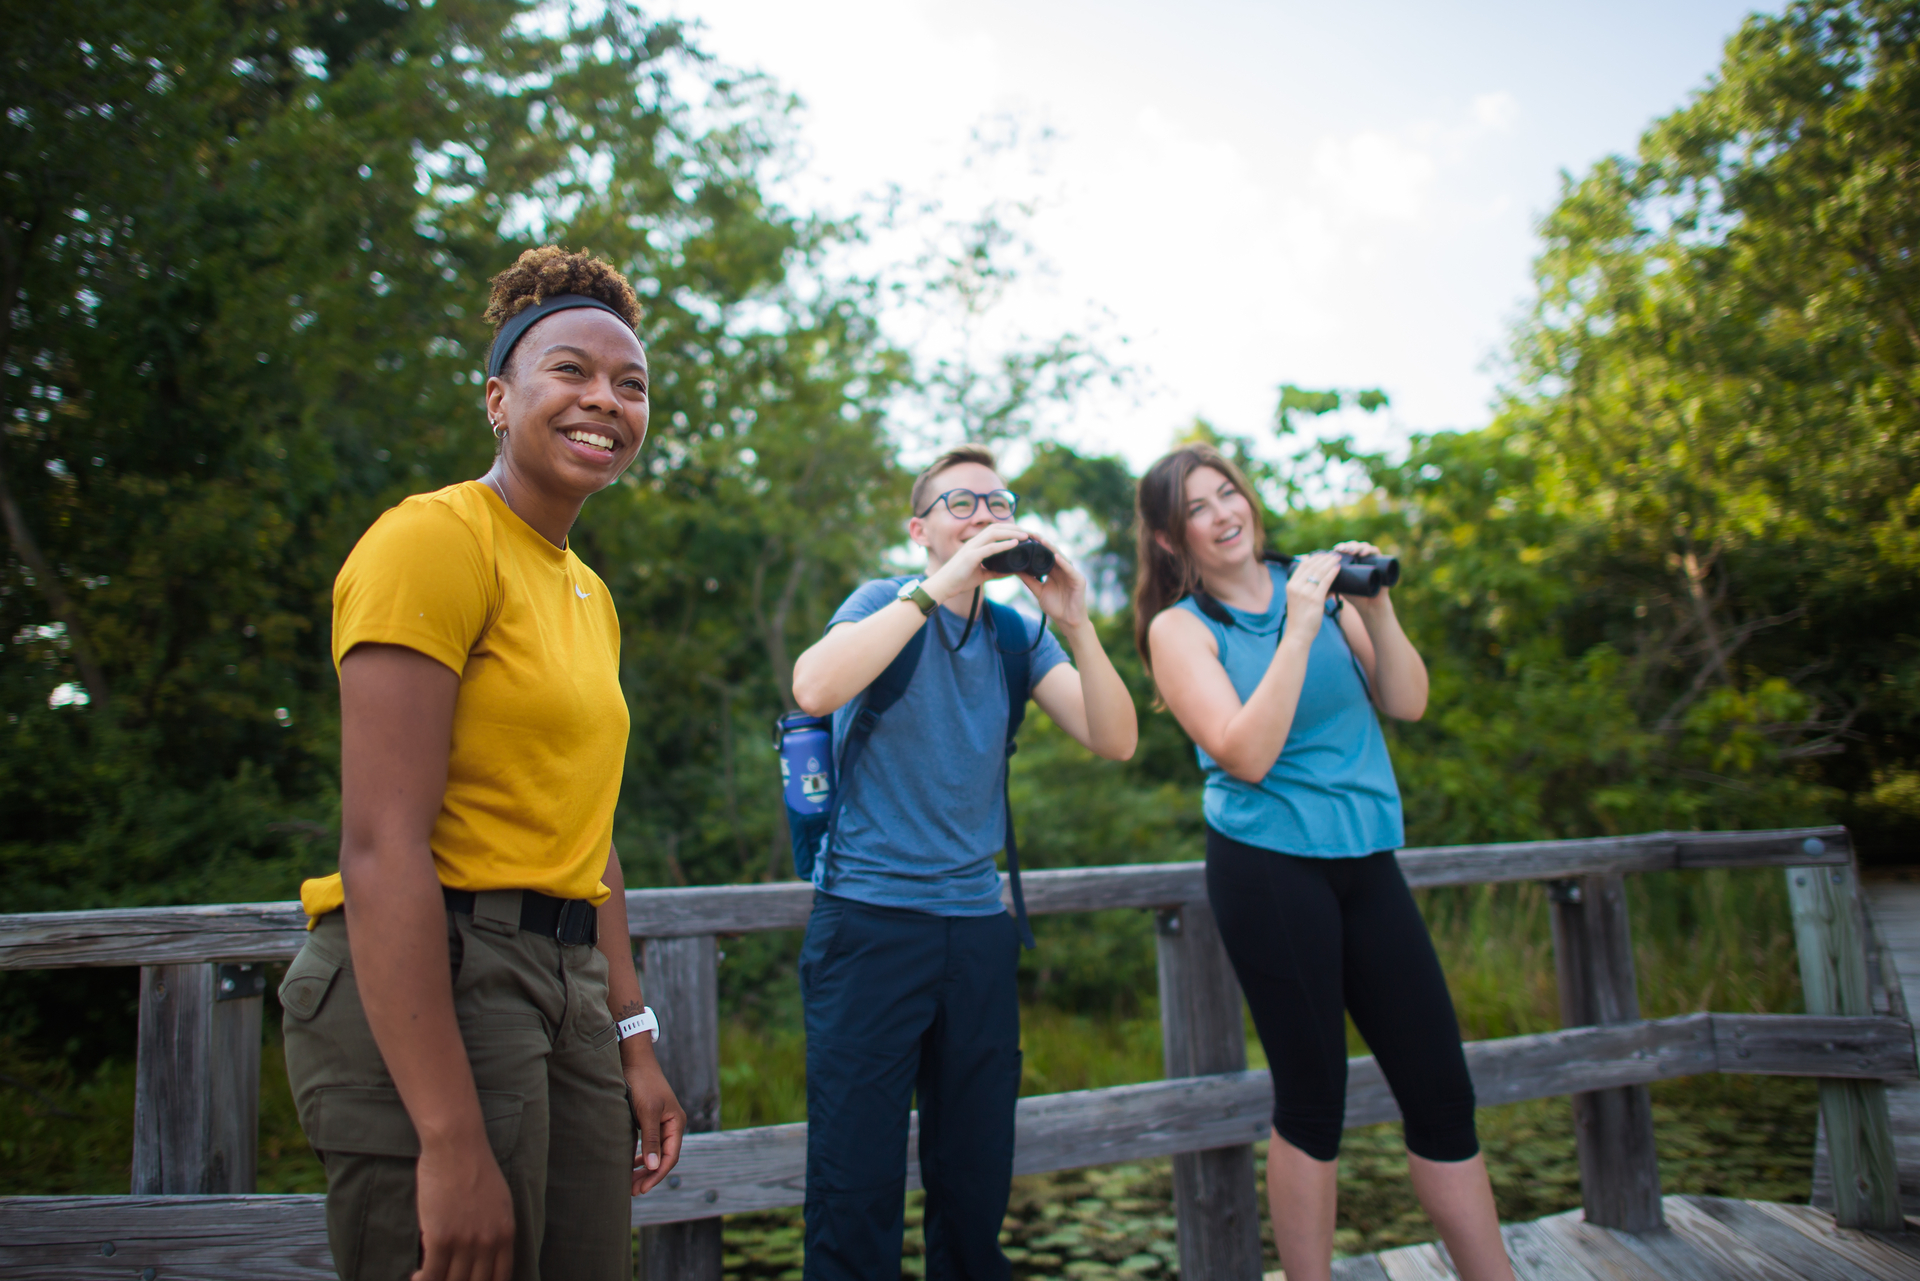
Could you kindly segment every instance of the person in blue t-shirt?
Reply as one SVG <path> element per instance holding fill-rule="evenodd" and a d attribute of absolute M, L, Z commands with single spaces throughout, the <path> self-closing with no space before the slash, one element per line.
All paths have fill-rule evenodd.
<path fill-rule="evenodd" d="M 1402 1111 L 1412 1181 L 1464 1281 L 1513 1281 L 1474 1124 L 1475 1100 L 1454 1011 L 1437 955 L 1393 854 L 1404 841 L 1400 795 L 1377 714 L 1417 721 L 1427 708 L 1428 672 L 1395 616 L 1389 593 L 1343 599 L 1330 593 L 1344 553 L 1378 554 L 1357 541 L 1295 559 L 1290 571 L 1266 559 L 1255 495 L 1238 469 L 1211 446 L 1195 445 L 1173 451 L 1150 467 L 1138 489 L 1139 574 L 1135 595 L 1136 642 L 1166 705 L 1193 740 L 1204 772 L 1208 898 L 1271 1065 L 1275 1098 L 1267 1186 L 1276 1246 L 1288 1281 L 1324 1281 L 1329 1278 L 1336 1209 L 1336 1168 L 1346 1100 L 1346 1013 L 1372 1049 Z"/>
<path fill-rule="evenodd" d="M 908 535 L 929 554 L 926 577 L 866 582 L 850 596 L 794 667 L 794 701 L 812 716 L 833 715 L 836 742 L 843 741 L 869 687 L 923 628 L 928 633 L 906 690 L 881 718 L 848 777 L 837 780 L 843 805 L 833 839 L 814 861 L 815 901 L 799 961 L 807 1040 L 808 1140 L 804 1276 L 810 1281 L 863 1281 L 900 1275 L 909 1114 L 917 1093 L 927 1275 L 962 1281 L 1004 1281 L 1012 1272 L 998 1241 L 1010 1191 L 1016 1102 L 1021 1071 L 1016 976 L 1019 936 L 1002 899 L 996 860 L 1007 830 L 1003 783 L 1009 704 L 999 649 L 1032 649 L 1026 694 L 1072 737 L 1104 758 L 1126 760 L 1138 741 L 1135 708 L 1089 620 L 1085 577 L 1059 552 L 1047 579 L 1018 575 L 1067 647 L 1037 624 L 1038 637 L 997 638 L 978 594 L 993 575 L 980 562 L 1033 536 L 1012 524 L 1017 505 L 986 448 L 964 445 L 938 458 L 913 484 Z"/>

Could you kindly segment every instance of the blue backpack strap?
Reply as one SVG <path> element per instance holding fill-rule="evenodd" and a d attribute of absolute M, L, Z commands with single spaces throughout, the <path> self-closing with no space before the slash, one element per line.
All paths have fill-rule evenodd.
<path fill-rule="evenodd" d="M 1036 946 L 1029 922 L 1020 875 L 1017 842 L 1010 800 L 1010 760 L 1017 748 L 1016 736 L 1025 716 L 1029 693 L 1032 647 L 1027 638 L 1025 621 L 1014 608 L 989 601 L 987 607 L 993 634 L 1001 663 L 1008 700 L 1005 760 L 1003 764 L 1003 806 L 1006 816 L 1004 843 L 1017 927 L 1023 946 L 1030 950 Z"/>
<path fill-rule="evenodd" d="M 907 642 L 903 648 L 868 688 L 861 710 L 852 720 L 842 741 L 836 745 L 836 779 L 839 787 L 834 810 L 821 851 L 821 858 L 830 857 L 839 819 L 845 808 L 853 770 L 882 715 L 899 700 L 910 683 L 924 648 L 927 630 L 923 625 Z M 824 869 L 821 877 L 823 889 L 826 876 Z"/>

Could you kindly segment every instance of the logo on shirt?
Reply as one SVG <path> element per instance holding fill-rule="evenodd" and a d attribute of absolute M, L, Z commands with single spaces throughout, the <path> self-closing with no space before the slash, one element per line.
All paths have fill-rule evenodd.
<path fill-rule="evenodd" d="M 574 584 L 574 590 L 579 599 L 584 600 L 588 599 L 592 594 L 581 589 L 578 584 Z"/>

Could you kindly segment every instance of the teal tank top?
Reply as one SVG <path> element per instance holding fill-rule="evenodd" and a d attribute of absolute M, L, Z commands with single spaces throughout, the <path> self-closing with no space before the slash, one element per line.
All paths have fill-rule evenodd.
<path fill-rule="evenodd" d="M 1196 744 L 1197 759 L 1205 775 L 1204 814 L 1209 826 L 1247 845 L 1308 857 L 1359 857 L 1404 844 L 1402 800 L 1364 673 L 1336 618 L 1329 614 L 1313 642 L 1293 723 L 1278 759 L 1263 779 L 1253 784 L 1234 778 Z M 1222 606 L 1236 623 L 1230 627 L 1207 616 L 1189 596 L 1177 605 L 1196 615 L 1216 638 L 1220 661 L 1242 702 L 1249 698 L 1271 665 L 1286 618 L 1285 576 L 1278 565 L 1268 564 L 1275 585 L 1270 609 L 1257 614 Z"/>

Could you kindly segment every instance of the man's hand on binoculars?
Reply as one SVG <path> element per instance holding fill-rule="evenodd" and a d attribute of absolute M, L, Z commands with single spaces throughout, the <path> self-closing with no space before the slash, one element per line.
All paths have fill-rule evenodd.
<path fill-rule="evenodd" d="M 1064 632 L 1088 624 L 1087 582 L 1077 567 L 1051 542 L 1036 535 L 1028 535 L 1032 540 L 1046 547 L 1054 554 L 1055 562 L 1045 581 L 1024 573 L 1018 576 L 1032 594 L 1044 614 Z"/>
<path fill-rule="evenodd" d="M 965 541 L 939 569 L 928 576 L 924 584 L 925 589 L 935 600 L 943 602 L 955 595 L 968 592 L 1004 575 L 994 574 L 982 569 L 980 562 L 987 557 L 1014 547 L 1029 535 L 1011 523 L 998 522 L 985 526 Z"/>

